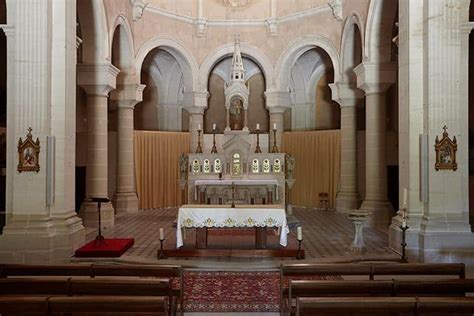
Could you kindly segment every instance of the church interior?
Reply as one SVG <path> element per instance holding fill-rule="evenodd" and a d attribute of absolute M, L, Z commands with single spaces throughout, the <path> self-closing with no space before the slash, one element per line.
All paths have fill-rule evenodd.
<path fill-rule="evenodd" d="M 474 315 L 474 40 L 474 0 L 0 0 L 0 315 L 462 315 Z"/>

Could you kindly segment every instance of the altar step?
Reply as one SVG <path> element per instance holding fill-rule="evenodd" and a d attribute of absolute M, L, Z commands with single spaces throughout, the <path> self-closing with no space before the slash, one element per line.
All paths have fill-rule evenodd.
<path fill-rule="evenodd" d="M 275 249 L 216 249 L 211 248 L 201 249 L 190 248 L 188 249 L 176 249 L 164 250 L 164 254 L 169 258 L 196 257 L 209 257 L 232 258 L 245 258 L 243 257 L 258 258 L 263 257 L 267 258 L 271 257 L 278 258 L 287 258 L 296 257 L 297 252 L 297 248 L 287 249 L 289 248 Z M 303 259 L 304 257 L 304 250 L 302 250 Z"/>

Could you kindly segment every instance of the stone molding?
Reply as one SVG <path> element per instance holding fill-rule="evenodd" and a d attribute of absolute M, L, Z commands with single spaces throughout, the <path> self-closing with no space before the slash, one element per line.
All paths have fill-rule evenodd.
<path fill-rule="evenodd" d="M 77 84 L 83 88 L 88 95 L 95 95 L 107 97 L 109 92 L 116 88 L 116 79 L 119 72 L 121 71 L 110 63 L 106 64 L 79 64 L 77 67 Z"/>
<path fill-rule="evenodd" d="M 363 62 L 355 67 L 354 71 L 357 77 L 357 87 L 363 90 L 366 94 L 379 93 L 383 93 L 387 91 L 390 86 L 396 82 L 396 77 L 398 69 L 396 63 L 383 63 L 367 62 Z"/>
<path fill-rule="evenodd" d="M 266 107 L 270 112 L 271 113 L 282 113 L 291 108 L 291 102 L 290 93 L 285 91 L 268 91 L 263 93 L 266 100 Z"/>

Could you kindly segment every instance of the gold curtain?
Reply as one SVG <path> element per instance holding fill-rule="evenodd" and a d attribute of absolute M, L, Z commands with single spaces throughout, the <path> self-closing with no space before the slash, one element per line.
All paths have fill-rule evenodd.
<path fill-rule="evenodd" d="M 327 131 L 293 132 L 284 133 L 282 139 L 282 152 L 290 154 L 295 158 L 295 176 L 296 180 L 291 192 L 291 204 L 299 206 L 317 206 L 319 202 L 319 192 L 327 192 L 329 195 L 330 207 L 334 207 L 335 198 L 338 188 L 340 173 L 340 130 L 329 130 Z"/>
<path fill-rule="evenodd" d="M 178 206 L 182 204 L 182 196 L 178 181 L 179 173 L 178 159 L 180 154 L 189 153 L 190 133 L 170 132 L 140 131 L 135 131 L 134 136 L 134 148 L 135 164 L 136 186 L 140 209 L 158 208 Z"/>

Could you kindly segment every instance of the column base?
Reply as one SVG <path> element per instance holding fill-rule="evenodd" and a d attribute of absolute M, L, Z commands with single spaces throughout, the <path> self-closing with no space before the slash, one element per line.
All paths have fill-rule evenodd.
<path fill-rule="evenodd" d="M 5 263 L 30 264 L 63 264 L 69 262 L 70 257 L 74 251 L 85 243 L 85 230 L 80 218 L 76 216 L 75 212 L 72 211 L 55 218 L 43 215 L 20 215 L 10 218 L 0 237 L 0 262 Z"/>
<path fill-rule="evenodd" d="M 340 212 L 344 212 L 350 210 L 354 210 L 358 209 L 359 201 L 359 196 L 357 192 L 348 192 L 340 191 L 337 195 L 335 205 L 336 211 Z"/>
<path fill-rule="evenodd" d="M 98 228 L 98 217 L 97 204 L 89 201 L 84 201 L 81 206 L 79 213 L 81 217 L 86 228 Z M 115 214 L 114 209 L 111 203 L 101 203 L 101 223 L 102 229 L 106 229 L 114 226 L 114 218 Z"/>
<path fill-rule="evenodd" d="M 114 198 L 115 202 L 115 209 L 117 214 L 132 213 L 137 213 L 138 211 L 138 200 L 137 195 L 133 192 L 129 192 L 131 193 L 116 193 Z"/>
<path fill-rule="evenodd" d="M 391 215 L 392 211 L 392 206 L 389 201 L 375 200 L 369 200 L 365 199 L 359 209 L 365 211 L 372 213 L 371 214 L 367 223 L 369 227 L 375 227 L 384 229 L 388 229 L 390 222 Z"/>

